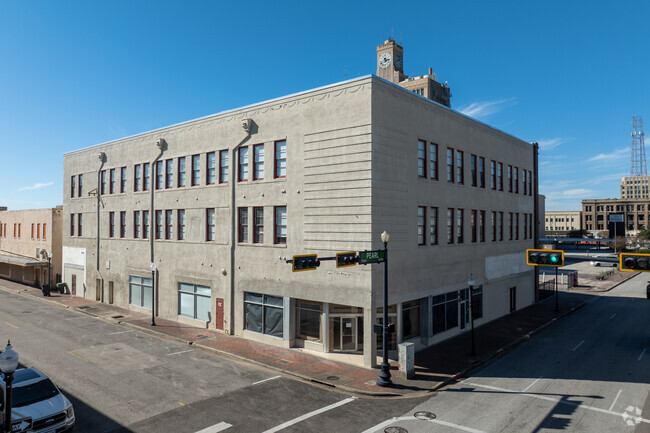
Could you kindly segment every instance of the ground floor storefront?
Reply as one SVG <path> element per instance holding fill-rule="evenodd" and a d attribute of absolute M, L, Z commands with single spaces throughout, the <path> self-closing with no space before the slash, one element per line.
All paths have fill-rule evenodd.
<path fill-rule="evenodd" d="M 5 279 L 39 288 L 43 285 L 47 283 L 48 275 L 48 262 L 39 261 L 34 259 L 19 257 L 4 255 L 0 255 L 0 277 Z"/>

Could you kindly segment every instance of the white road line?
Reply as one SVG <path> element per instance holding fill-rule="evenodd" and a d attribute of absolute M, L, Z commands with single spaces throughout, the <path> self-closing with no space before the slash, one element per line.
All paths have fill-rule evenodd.
<path fill-rule="evenodd" d="M 520 392 L 507 389 L 474 383 L 467 383 L 465 384 L 481 388 L 489 389 L 501 392 L 511 393 L 553 402 L 559 404 L 571 406 L 615 416 L 619 417 L 623 417 L 623 413 L 611 411 L 580 403 L 568 401 L 557 398 L 534 394 Z M 650 420 L 639 417 L 634 419 L 639 421 L 650 424 Z"/>
<path fill-rule="evenodd" d="M 582 340 L 577 346 L 576 345 L 572 351 L 576 351 L 585 341 L 586 340 Z"/>
<path fill-rule="evenodd" d="M 646 348 L 644 348 L 643 351 L 642 351 L 640 356 L 638 357 L 638 361 L 640 361 L 646 351 Z"/>
<path fill-rule="evenodd" d="M 526 387 L 522 392 L 526 392 L 527 391 L 539 381 L 542 377 L 540 377 Z"/>
<path fill-rule="evenodd" d="M 133 330 L 130 330 L 126 331 L 122 331 L 105 334 L 108 335 L 115 335 L 129 333 L 136 332 Z"/>
<path fill-rule="evenodd" d="M 221 423 L 206 428 L 195 433 L 217 433 L 225 430 L 231 427 L 232 427 L 232 425 L 228 423 L 224 422 L 219 422 Z"/>
<path fill-rule="evenodd" d="M 267 381 L 273 380 L 282 377 L 278 375 L 279 376 L 276 376 L 262 380 L 252 383 L 252 385 L 254 385 L 266 382 Z"/>
<path fill-rule="evenodd" d="M 193 349 L 188 349 L 190 350 L 186 350 L 178 352 L 167 354 L 167 356 L 169 356 L 185 353 L 193 351 Z"/>
<path fill-rule="evenodd" d="M 609 317 L 610 320 L 615 317 L 617 313 L 614 313 L 613 315 Z"/>
<path fill-rule="evenodd" d="M 273 433 L 284 429 L 290 426 L 298 423 L 304 420 L 314 416 L 320 414 L 335 408 L 346 404 L 356 400 L 356 397 L 351 397 L 314 411 L 310 412 L 299 417 L 293 419 L 266 431 L 263 433 Z"/>
<path fill-rule="evenodd" d="M 612 404 L 609 409 L 611 411 L 615 405 L 622 391 L 623 390 L 619 390 Z"/>
<path fill-rule="evenodd" d="M 460 425 L 444 421 L 437 419 L 430 419 L 424 420 L 417 418 L 413 416 L 406 416 L 402 417 L 397 417 L 387 420 L 382 423 L 372 427 L 361 433 L 372 433 L 383 432 L 385 427 L 387 427 L 392 424 L 403 421 L 422 421 L 429 422 L 446 426 L 454 428 L 458 430 L 465 431 L 471 433 L 485 433 L 483 431 Z"/>

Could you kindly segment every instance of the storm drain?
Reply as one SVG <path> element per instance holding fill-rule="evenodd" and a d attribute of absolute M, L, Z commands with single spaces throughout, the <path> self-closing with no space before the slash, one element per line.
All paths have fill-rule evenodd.
<path fill-rule="evenodd" d="M 407 432 L 409 431 L 404 428 L 396 426 L 390 426 L 392 427 L 387 427 L 384 431 L 384 433 L 409 433 Z"/>
<path fill-rule="evenodd" d="M 431 420 L 436 418 L 436 415 L 430 412 L 426 411 L 419 411 L 413 414 L 413 416 L 417 419 L 422 420 Z"/>
<path fill-rule="evenodd" d="M 276 362 L 286 365 L 290 364 L 292 362 L 287 360 L 281 359 L 278 360 L 276 360 Z"/>
<path fill-rule="evenodd" d="M 335 381 L 341 379 L 337 376 L 327 376 L 327 380 L 330 380 Z"/>

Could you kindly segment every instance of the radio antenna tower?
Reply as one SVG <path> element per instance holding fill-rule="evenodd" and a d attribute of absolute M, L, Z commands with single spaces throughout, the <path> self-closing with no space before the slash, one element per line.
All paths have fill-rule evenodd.
<path fill-rule="evenodd" d="M 632 136 L 631 176 L 647 176 L 647 169 L 646 162 L 642 116 L 633 116 L 632 126 L 633 125 L 631 136 Z"/>

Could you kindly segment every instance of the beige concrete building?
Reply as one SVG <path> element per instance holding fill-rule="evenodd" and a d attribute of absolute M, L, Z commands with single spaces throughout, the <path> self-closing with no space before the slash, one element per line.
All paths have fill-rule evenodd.
<path fill-rule="evenodd" d="M 582 201 L 582 208 L 583 228 L 588 231 L 604 231 L 608 229 L 607 221 L 610 219 L 610 214 L 622 214 L 627 235 L 635 234 L 640 229 L 648 226 L 648 220 L 650 212 L 650 200 L 641 199 L 637 200 L 611 199 L 590 199 Z"/>
<path fill-rule="evenodd" d="M 375 365 L 379 342 L 372 328 L 381 318 L 383 264 L 336 268 L 336 252 L 383 249 L 379 234 L 389 232 L 389 315 L 397 330 L 388 347 L 407 340 L 422 348 L 470 329 L 468 278 L 472 273 L 478 283 L 473 296 L 477 326 L 535 302 L 534 271 L 526 265 L 524 250 L 533 247 L 538 225 L 533 224 L 537 183 L 534 146 L 374 76 L 367 76 L 217 114 L 64 154 L 64 278 L 77 294 L 145 312 L 191 324 L 205 326 L 281 347 L 302 347 L 319 352 L 340 352 L 355 355 L 368 367 Z M 291 256 L 316 253 L 322 261 L 317 270 L 292 273 Z"/>
<path fill-rule="evenodd" d="M 0 277 L 14 281 L 39 287 L 48 282 L 48 255 L 52 253 L 50 275 L 50 285 L 60 281 L 62 270 L 61 264 L 62 236 L 61 228 L 63 211 L 61 206 L 56 208 L 21 210 L 0 210 Z"/>
<path fill-rule="evenodd" d="M 621 199 L 650 199 L 650 195 L 648 191 L 648 186 L 650 182 L 650 176 L 629 176 L 621 178 Z"/>
<path fill-rule="evenodd" d="M 545 216 L 545 229 L 547 237 L 566 237 L 569 232 L 577 230 L 582 230 L 582 211 L 546 211 Z"/>

